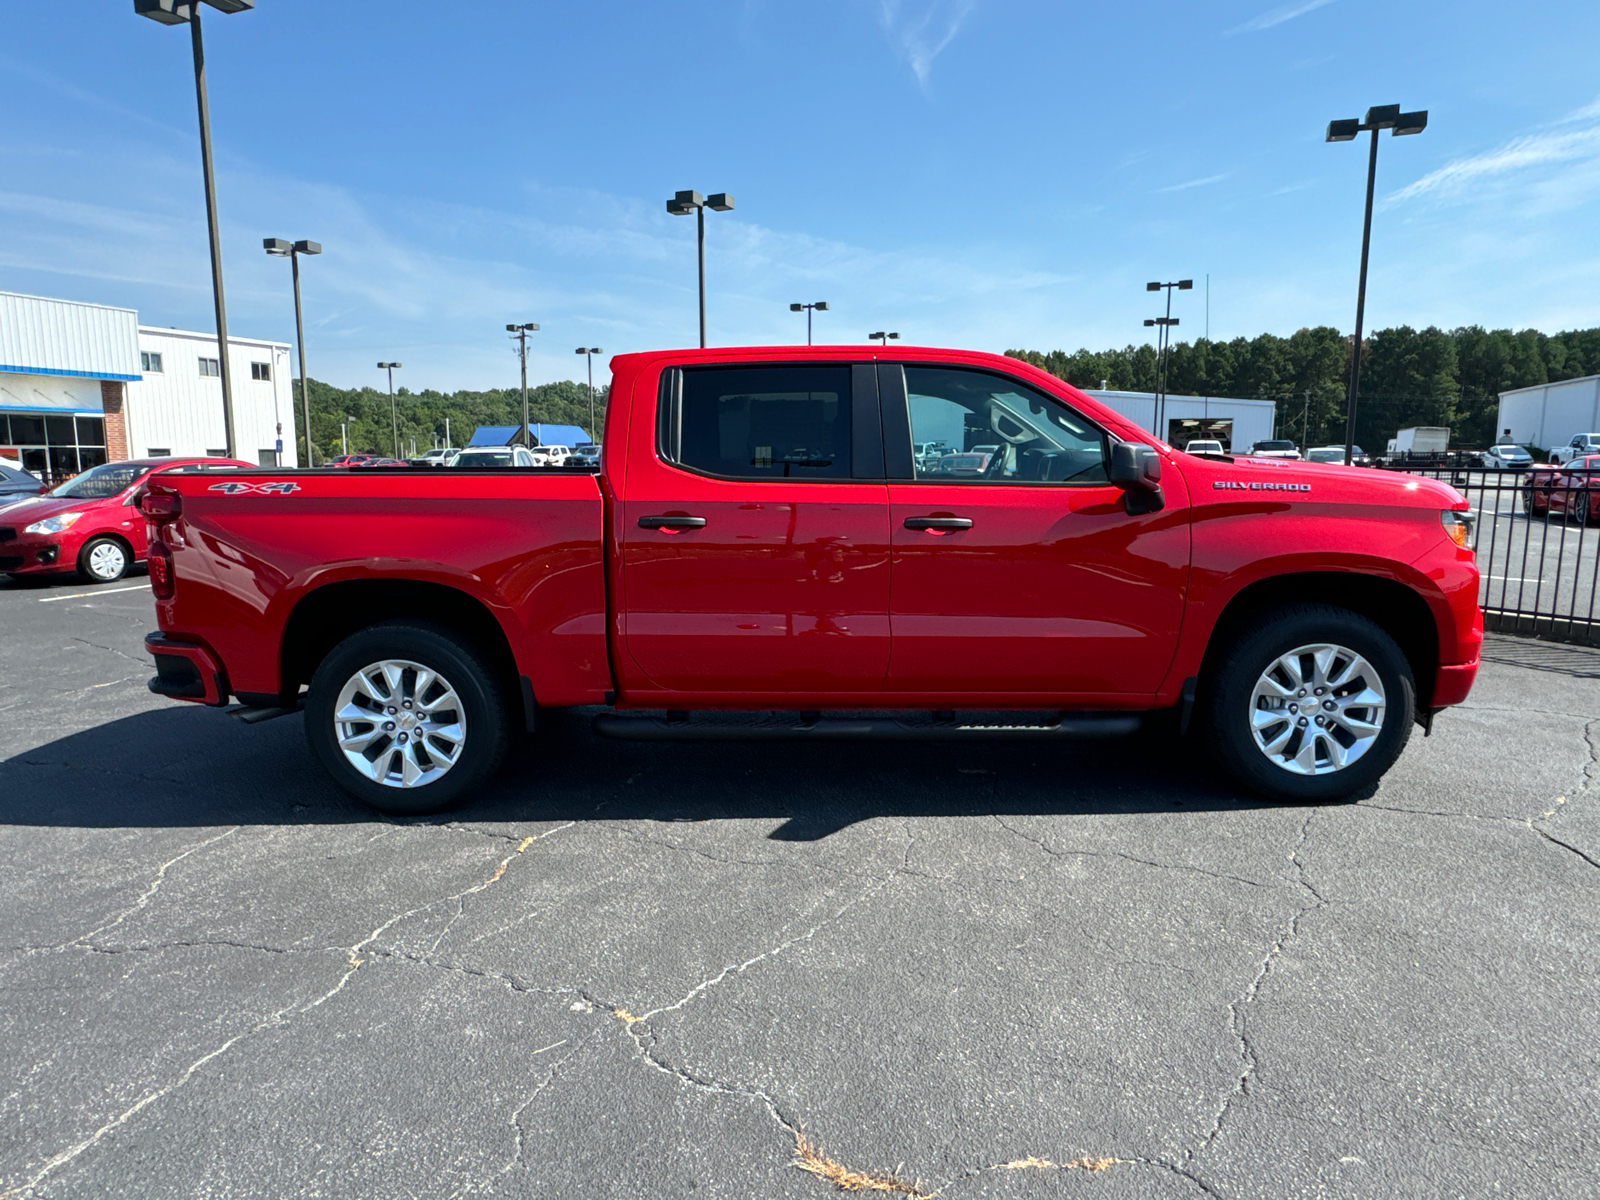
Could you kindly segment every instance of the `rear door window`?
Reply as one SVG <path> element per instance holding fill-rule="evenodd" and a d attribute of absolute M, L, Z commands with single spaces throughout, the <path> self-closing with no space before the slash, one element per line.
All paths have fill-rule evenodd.
<path fill-rule="evenodd" d="M 691 368 L 669 373 L 661 429 L 661 453 L 668 461 L 705 474 L 729 478 L 846 480 L 851 479 L 852 369 L 849 363 Z"/>

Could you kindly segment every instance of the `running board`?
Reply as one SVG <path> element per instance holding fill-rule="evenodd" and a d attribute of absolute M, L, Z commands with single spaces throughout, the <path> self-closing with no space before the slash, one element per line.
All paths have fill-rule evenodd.
<path fill-rule="evenodd" d="M 691 722 L 686 714 L 663 717 L 601 713 L 592 720 L 594 734 L 612 739 L 647 742 L 707 741 L 830 740 L 850 739 L 925 740 L 979 739 L 994 740 L 1069 740 L 1131 735 L 1142 727 L 1142 718 L 1136 714 L 1062 714 L 1048 723 L 963 722 L 954 720 L 916 722 L 894 718 L 801 718 L 798 722 L 717 720 L 718 713 Z"/>
<path fill-rule="evenodd" d="M 304 704 L 298 704 L 293 707 L 257 707 L 240 704 L 234 704 L 223 710 L 227 715 L 247 725 L 252 725 L 300 712 Z"/>

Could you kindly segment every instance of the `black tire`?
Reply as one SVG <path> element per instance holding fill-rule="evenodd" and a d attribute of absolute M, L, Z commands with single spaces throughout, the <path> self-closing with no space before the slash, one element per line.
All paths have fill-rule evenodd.
<path fill-rule="evenodd" d="M 507 750 L 512 725 L 507 701 L 495 674 L 482 652 L 451 629 L 411 620 L 402 620 L 372 626 L 343 640 L 319 665 L 309 686 L 304 713 L 306 735 L 310 749 L 339 786 L 353 796 L 381 812 L 399 815 L 419 815 L 447 810 L 482 788 L 499 769 Z M 456 759 L 437 780 L 404 787 L 379 782 L 355 768 L 340 747 L 334 714 L 342 689 L 369 665 L 392 660 L 412 662 L 435 672 L 453 688 L 463 708 L 465 733 Z M 386 749 L 378 757 L 390 757 Z"/>
<path fill-rule="evenodd" d="M 1270 798 L 1295 803 L 1315 803 L 1342 799 L 1369 789 L 1392 766 L 1406 746 L 1415 717 L 1415 684 L 1409 663 L 1393 639 L 1372 621 L 1340 607 L 1308 603 L 1285 608 L 1255 623 L 1224 650 L 1204 690 L 1206 737 L 1221 767 L 1242 784 Z M 1274 762 L 1255 741 L 1251 726 L 1256 684 L 1274 662 L 1297 647 L 1323 642 L 1347 648 L 1366 659 L 1379 676 L 1385 696 L 1384 718 L 1378 734 L 1363 754 L 1344 768 L 1317 774 L 1298 774 Z"/>
<path fill-rule="evenodd" d="M 101 535 L 90 539 L 80 550 L 76 563 L 77 574 L 84 582 L 94 584 L 114 582 L 124 577 L 133 564 L 133 554 L 125 542 L 115 536 Z"/>

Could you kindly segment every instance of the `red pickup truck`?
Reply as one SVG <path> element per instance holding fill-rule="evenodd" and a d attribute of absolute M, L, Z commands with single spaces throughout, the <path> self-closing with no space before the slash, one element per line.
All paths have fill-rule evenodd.
<path fill-rule="evenodd" d="M 236 697 L 247 720 L 303 708 L 309 747 L 342 786 L 384 811 L 434 811 L 468 796 L 498 768 L 517 730 L 552 706 L 607 706 L 594 720 L 597 733 L 634 739 L 896 737 L 1068 738 L 1155 725 L 1161 737 L 1193 732 L 1242 783 L 1275 798 L 1334 799 L 1371 785 L 1400 755 L 1413 726 L 1468 695 L 1483 635 L 1470 510 L 1456 490 L 1426 478 L 1277 460 L 1182 454 L 1060 380 L 1012 359 L 951 349 L 780 348 L 657 351 L 616 357 L 600 468 L 241 471 L 229 478 L 158 477 L 143 495 L 160 632 L 148 636 L 158 694 L 219 706 Z M 912 447 L 937 441 L 985 457 L 974 474 L 944 474 Z"/>

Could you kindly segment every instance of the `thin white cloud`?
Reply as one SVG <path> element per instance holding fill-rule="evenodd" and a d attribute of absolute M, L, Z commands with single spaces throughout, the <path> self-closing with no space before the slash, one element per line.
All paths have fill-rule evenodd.
<path fill-rule="evenodd" d="M 1291 0 L 1291 2 L 1271 9 L 1246 22 L 1225 31 L 1224 36 L 1231 36 L 1243 33 L 1259 32 L 1273 28 L 1333 2 L 1333 0 Z"/>
<path fill-rule="evenodd" d="M 916 12 L 908 12 L 905 0 L 879 0 L 880 21 L 896 52 L 906 59 L 921 88 L 926 91 L 934 60 L 954 40 L 976 4 L 976 0 L 927 0 Z"/>
<path fill-rule="evenodd" d="M 1219 182 L 1229 177 L 1230 171 L 1219 174 L 1213 175 L 1155 189 L 1155 194 L 1176 192 L 1209 185 Z"/>
<path fill-rule="evenodd" d="M 1600 120 L 1600 97 L 1594 101 L 1562 118 L 1557 124 L 1564 124 Z"/>
<path fill-rule="evenodd" d="M 1495 149 L 1450 162 L 1401 189 L 1388 198 L 1391 203 L 1427 196 L 1445 197 L 1461 193 L 1469 186 L 1497 177 L 1525 175 L 1537 168 L 1553 164 L 1588 163 L 1600 157 L 1600 125 L 1591 128 L 1566 132 L 1546 132 L 1520 136 Z"/>

